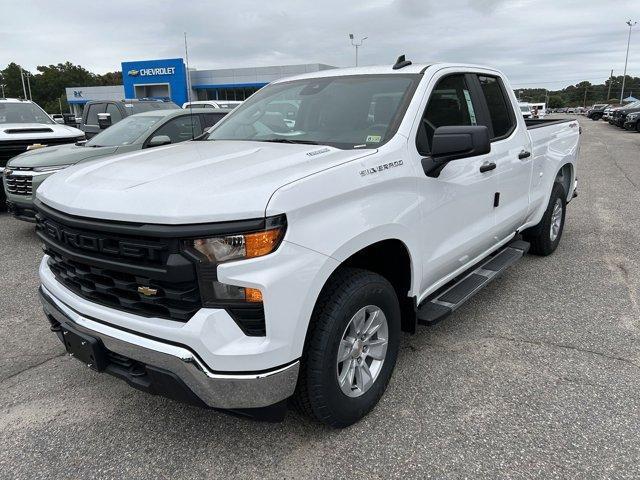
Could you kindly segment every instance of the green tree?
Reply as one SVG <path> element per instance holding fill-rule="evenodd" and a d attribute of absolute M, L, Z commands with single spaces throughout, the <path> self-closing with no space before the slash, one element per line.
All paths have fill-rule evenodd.
<path fill-rule="evenodd" d="M 561 108 L 565 106 L 564 102 L 561 96 L 559 95 L 553 95 L 549 97 L 549 102 L 548 107 L 551 108 Z"/>
<path fill-rule="evenodd" d="M 5 96 L 9 98 L 24 98 L 21 76 L 21 66 L 12 62 L 7 67 L 0 71 L 0 83 L 4 84 Z"/>
<path fill-rule="evenodd" d="M 123 83 L 121 72 L 111 72 L 100 75 L 95 74 L 78 65 L 67 62 L 55 65 L 37 66 L 37 72 L 30 79 L 33 100 L 48 112 L 59 112 L 61 102 L 64 111 L 68 109 L 65 92 L 65 87 L 84 86 L 118 85 Z M 5 93 L 6 97 L 23 97 L 22 81 L 20 75 L 20 66 L 11 62 L 5 69 L 0 70 L 0 74 L 3 79 L 0 83 L 6 84 Z"/>

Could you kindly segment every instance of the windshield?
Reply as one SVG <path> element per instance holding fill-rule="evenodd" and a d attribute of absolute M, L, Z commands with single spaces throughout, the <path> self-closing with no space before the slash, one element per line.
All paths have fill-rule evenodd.
<path fill-rule="evenodd" d="M 29 102 L 0 102 L 0 124 L 21 123 L 32 123 L 51 124 L 55 122 L 36 104 Z"/>
<path fill-rule="evenodd" d="M 374 148 L 388 141 L 394 134 L 420 78 L 418 74 L 391 74 L 387 75 L 363 75 L 306 79 L 274 84 L 260 90 L 239 106 L 209 134 L 207 140 L 230 140 L 320 144 L 344 149 L 361 148 Z"/>
<path fill-rule="evenodd" d="M 122 146 L 131 144 L 147 131 L 151 127 L 164 118 L 163 116 L 141 116 L 133 115 L 122 120 L 91 138 L 85 145 L 90 147 L 109 146 Z"/>

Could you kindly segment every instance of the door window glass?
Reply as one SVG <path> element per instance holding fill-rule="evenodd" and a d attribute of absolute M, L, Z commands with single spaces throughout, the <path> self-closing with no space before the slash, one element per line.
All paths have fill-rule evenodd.
<path fill-rule="evenodd" d="M 87 119 L 85 123 L 88 125 L 98 125 L 98 113 L 105 113 L 105 104 L 91 104 L 88 111 L 87 115 Z"/>
<path fill-rule="evenodd" d="M 122 120 L 122 115 L 120 111 L 116 105 L 112 103 L 108 103 L 110 104 L 107 104 L 106 113 L 109 113 L 111 116 L 111 121 L 113 125 L 121 120 Z"/>
<path fill-rule="evenodd" d="M 487 76 L 478 76 L 481 87 L 486 100 L 493 130 L 493 136 L 492 140 L 498 138 L 506 136 L 515 128 L 515 120 L 510 113 L 510 102 L 506 96 L 498 78 Z M 529 114 L 529 107 L 526 107 L 522 110 Z"/>
<path fill-rule="evenodd" d="M 203 127 L 205 130 L 219 122 L 225 115 L 226 117 L 226 113 L 218 112 L 220 113 L 207 113 L 203 115 L 202 116 L 204 120 L 203 121 Z"/>
<path fill-rule="evenodd" d="M 153 136 L 165 135 L 169 137 L 173 143 L 177 143 L 192 139 L 194 137 L 199 136 L 202 132 L 202 128 L 199 116 L 197 115 L 184 115 L 171 120 L 157 130 Z"/>
<path fill-rule="evenodd" d="M 464 74 L 447 76 L 439 82 L 431 94 L 420 124 L 416 143 L 419 151 L 426 154 L 430 150 L 435 129 L 443 126 L 464 126 L 477 125 L 476 113 L 473 105 L 472 98 Z"/>

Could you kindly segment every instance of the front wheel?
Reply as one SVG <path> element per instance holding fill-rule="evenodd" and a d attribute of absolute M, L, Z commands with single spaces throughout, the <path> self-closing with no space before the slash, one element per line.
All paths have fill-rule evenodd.
<path fill-rule="evenodd" d="M 399 348 L 400 336 L 400 309 L 396 294 L 391 284 L 380 275 L 361 269 L 345 268 L 335 273 L 323 291 L 314 310 L 307 342 L 301 363 L 301 368 L 294 403 L 302 412 L 319 421 L 336 428 L 346 427 L 361 419 L 375 407 L 385 390 L 394 368 Z"/>
<path fill-rule="evenodd" d="M 560 241 L 563 231 L 566 212 L 566 194 L 563 185 L 556 181 L 553 186 L 549 202 L 542 219 L 539 224 L 524 232 L 523 231 L 524 239 L 531 243 L 529 252 L 536 255 L 545 256 L 549 255 L 554 252 Z"/>

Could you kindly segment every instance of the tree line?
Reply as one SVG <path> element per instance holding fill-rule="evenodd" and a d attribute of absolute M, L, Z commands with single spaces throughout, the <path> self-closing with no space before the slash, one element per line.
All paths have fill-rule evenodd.
<path fill-rule="evenodd" d="M 560 90 L 550 91 L 543 88 L 515 88 L 516 97 L 525 102 L 535 103 L 548 101 L 548 108 L 554 108 L 588 106 L 598 103 L 619 104 L 622 88 L 623 76 L 616 76 L 606 80 L 604 83 L 595 85 L 588 81 L 584 81 L 566 87 Z M 640 99 L 640 77 L 634 77 L 627 75 L 624 88 L 624 97 L 633 96 Z"/>
<path fill-rule="evenodd" d="M 39 105 L 49 113 L 60 113 L 61 107 L 63 112 L 69 111 L 66 99 L 65 88 L 76 86 L 95 86 L 122 85 L 122 75 L 120 71 L 110 72 L 103 74 L 96 74 L 89 71 L 79 65 L 75 65 L 70 62 L 66 62 L 55 65 L 37 66 L 35 74 L 23 68 L 22 70 L 25 74 L 24 83 L 28 99 L 29 97 L 29 83 L 31 88 L 31 98 Z M 0 71 L 0 84 L 4 85 L 4 95 L 8 98 L 25 98 L 21 76 L 21 66 L 13 62 Z"/>

